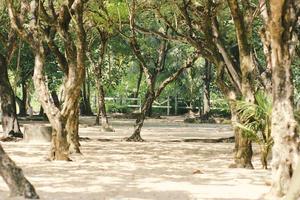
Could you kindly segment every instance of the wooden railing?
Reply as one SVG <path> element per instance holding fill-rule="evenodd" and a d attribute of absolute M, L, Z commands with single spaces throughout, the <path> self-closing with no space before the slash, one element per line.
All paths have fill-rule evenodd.
<path fill-rule="evenodd" d="M 172 108 L 174 108 L 174 112 L 175 116 L 178 112 L 178 109 L 191 109 L 191 108 L 184 100 L 180 98 L 174 97 L 174 102 L 172 102 L 170 97 L 168 97 L 164 99 L 155 100 L 152 106 L 152 108 L 157 108 L 166 109 L 166 114 L 169 115 Z M 142 102 L 141 98 L 137 98 L 117 97 L 105 97 L 105 100 L 108 101 L 112 101 L 118 104 L 123 105 L 129 108 L 139 108 L 139 109 L 141 112 Z M 199 109 L 198 105 L 197 107 L 193 107 L 193 109 Z M 174 103 L 173 104 L 173 105 L 170 104 Z M 184 104 L 184 106 L 181 105 Z"/>

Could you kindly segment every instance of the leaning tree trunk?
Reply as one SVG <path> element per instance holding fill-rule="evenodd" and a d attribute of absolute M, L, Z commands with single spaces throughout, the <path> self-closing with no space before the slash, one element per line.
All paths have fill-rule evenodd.
<path fill-rule="evenodd" d="M 20 129 L 16 113 L 16 109 L 15 96 L 13 90 L 11 86 L 8 78 L 7 65 L 6 59 L 1 55 L 0 56 L 0 97 L 2 116 L 2 125 L 4 133 L 7 136 L 23 137 L 23 135 Z"/>
<path fill-rule="evenodd" d="M 155 99 L 154 92 L 150 92 L 148 91 L 145 96 L 146 97 L 142 107 L 141 112 L 137 118 L 134 127 L 134 131 L 132 135 L 128 138 L 127 137 L 126 141 L 139 142 L 140 142 L 144 141 L 140 134 L 142 126 L 143 128 L 144 121 L 146 117 L 147 112 L 148 112 L 152 105 Z"/>
<path fill-rule="evenodd" d="M 8 187 L 10 191 L 10 196 L 23 196 L 28 199 L 39 199 L 39 197 L 36 192 L 33 186 L 25 177 L 21 168 L 17 167 L 16 165 L 9 157 L 3 149 L 0 143 L 0 174 L 8 186 Z"/>
<path fill-rule="evenodd" d="M 139 69 L 139 73 L 137 82 L 136 91 L 134 94 L 134 98 L 138 98 L 141 84 L 142 79 L 143 75 L 143 69 L 140 65 Z"/>
<path fill-rule="evenodd" d="M 51 96 L 53 100 L 54 105 L 58 108 L 60 108 L 60 102 L 56 91 L 54 90 L 52 91 L 51 92 Z"/>

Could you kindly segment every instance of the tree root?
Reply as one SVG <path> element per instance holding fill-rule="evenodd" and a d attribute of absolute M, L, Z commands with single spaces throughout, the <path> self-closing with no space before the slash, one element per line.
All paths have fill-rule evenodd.
<path fill-rule="evenodd" d="M 125 141 L 128 142 L 145 142 L 145 140 L 140 137 L 142 136 L 138 135 L 135 135 L 135 134 L 129 137 L 130 138 L 125 138 Z"/>
<path fill-rule="evenodd" d="M 101 127 L 101 131 L 104 132 L 115 132 L 115 131 L 112 127 L 108 126 L 106 127 Z"/>

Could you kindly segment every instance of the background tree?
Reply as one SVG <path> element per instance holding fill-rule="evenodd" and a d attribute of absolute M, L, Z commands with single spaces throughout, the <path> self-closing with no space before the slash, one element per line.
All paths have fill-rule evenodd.
<path fill-rule="evenodd" d="M 191 67 L 198 57 L 198 53 L 192 51 L 191 55 L 187 61 L 173 73 L 160 83 L 158 87 L 156 87 L 158 76 L 165 70 L 166 66 L 166 61 L 168 53 L 171 47 L 169 43 L 165 40 L 155 38 L 151 38 L 158 46 L 158 51 L 154 53 L 153 57 L 148 54 L 148 52 L 143 49 L 141 45 L 141 40 L 138 40 L 138 36 L 136 32 L 136 20 L 137 12 L 136 2 L 134 1 L 129 5 L 129 15 L 130 31 L 131 33 L 128 39 L 133 52 L 136 57 L 140 63 L 143 70 L 147 85 L 147 90 L 142 107 L 141 112 L 136 121 L 134 127 L 134 131 L 132 135 L 126 141 L 143 141 L 140 135 L 141 129 L 143 125 L 145 119 L 146 113 L 150 110 L 154 100 L 158 97 L 168 84 L 177 79 L 185 69 Z M 159 27 L 167 32 L 168 28 Z M 142 43 L 147 41 L 143 40 Z"/>
<path fill-rule="evenodd" d="M 15 95 L 9 80 L 8 73 L 8 68 L 16 48 L 16 42 L 17 38 L 15 33 L 11 29 L 9 25 L 9 20 L 4 8 L 2 7 L 3 12 L 0 17 L 1 23 L 3 27 L 0 32 L 0 43 L 1 47 L 0 56 L 0 97 L 2 117 L 2 125 L 5 136 L 24 137 L 20 129 L 19 123 L 17 117 L 16 108 Z"/>
<path fill-rule="evenodd" d="M 12 26 L 18 33 L 20 37 L 29 43 L 34 51 L 35 56 L 34 81 L 35 88 L 39 96 L 39 100 L 42 105 L 53 128 L 52 139 L 52 145 L 50 158 L 57 160 L 69 160 L 69 151 L 79 152 L 78 131 L 78 113 L 80 89 L 84 79 L 85 43 L 85 31 L 83 27 L 83 11 L 84 1 L 65 1 L 54 5 L 54 2 L 50 1 L 48 7 L 44 6 L 43 2 L 37 1 L 26 2 L 22 0 L 20 10 L 16 10 L 12 1 L 8 0 L 7 3 Z M 64 102 L 61 109 L 56 107 L 48 89 L 44 73 L 45 65 L 45 51 L 44 44 L 46 43 L 57 59 L 58 64 L 65 74 L 64 78 Z M 54 42 L 54 38 L 58 32 L 65 51 L 63 54 Z M 74 22 L 75 41 L 74 42 L 70 26 Z M 27 17 L 31 20 L 28 26 L 23 26 L 25 25 Z M 54 9 L 59 6 L 59 11 Z M 43 23 L 40 22 L 43 18 Z M 53 26 L 54 23 L 58 26 Z"/>
<path fill-rule="evenodd" d="M 230 16 L 228 16 L 228 8 L 224 3 L 208 1 L 198 2 L 189 1 L 175 2 L 162 2 L 152 1 L 149 4 L 155 14 L 156 18 L 166 25 L 172 31 L 172 35 L 167 35 L 150 27 L 136 27 L 140 32 L 158 36 L 166 39 L 189 44 L 198 50 L 203 58 L 207 59 L 208 61 L 216 66 L 216 77 L 217 83 L 220 89 L 229 102 L 229 103 L 244 96 L 250 97 L 253 92 L 250 86 L 247 82 L 246 77 L 242 81 L 242 75 L 249 74 L 249 70 L 253 70 L 253 66 L 243 65 L 245 71 L 242 73 L 239 56 L 237 56 L 232 52 L 229 51 L 231 45 L 234 43 L 245 46 L 243 43 L 232 40 L 228 40 L 225 34 L 229 30 L 222 30 L 219 16 L 223 23 L 230 21 Z M 244 137 L 240 129 L 235 129 L 236 140 L 235 161 L 235 166 L 253 168 L 251 161 L 252 155 L 251 141 Z M 232 121 L 238 120 L 237 114 L 232 108 Z M 227 11 L 227 16 L 222 13 L 225 8 Z M 235 30 L 235 28 L 231 26 L 230 32 L 234 33 L 231 29 Z M 242 29 L 243 33 L 248 30 Z M 246 49 L 241 47 L 238 51 L 241 49 Z M 247 51 L 252 52 L 248 48 Z"/>

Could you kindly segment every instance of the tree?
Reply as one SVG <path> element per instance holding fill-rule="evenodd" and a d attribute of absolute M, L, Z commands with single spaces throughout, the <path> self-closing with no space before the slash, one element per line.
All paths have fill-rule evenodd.
<path fill-rule="evenodd" d="M 157 43 L 158 45 L 157 52 L 153 54 L 158 56 L 152 56 L 153 59 L 149 59 L 151 56 L 147 55 L 147 52 L 141 47 L 141 43 L 139 43 L 136 31 L 136 2 L 132 1 L 130 5 L 128 5 L 129 9 L 129 18 L 130 30 L 131 34 L 128 38 L 130 45 L 134 54 L 140 63 L 143 70 L 144 75 L 146 79 L 147 87 L 147 92 L 146 92 L 140 115 L 137 118 L 134 127 L 134 131 L 132 135 L 126 141 L 143 141 L 140 134 L 147 112 L 149 112 L 154 101 L 161 93 L 167 85 L 177 79 L 185 69 L 192 67 L 193 63 L 197 60 L 198 56 L 197 51 L 192 52 L 191 55 L 187 61 L 173 73 L 166 78 L 156 87 L 158 76 L 163 72 L 166 67 L 166 61 L 168 52 L 171 48 L 169 42 L 165 40 L 158 40 Z M 164 30 L 168 33 L 168 28 Z"/>
<path fill-rule="evenodd" d="M 237 99 L 244 97 L 253 102 L 253 76 L 249 76 L 254 69 L 251 54 L 252 54 L 251 47 L 248 47 L 249 42 L 247 38 L 240 40 L 245 36 L 249 36 L 247 32 L 250 25 L 246 27 L 242 17 L 242 13 L 237 9 L 238 5 L 231 5 L 238 2 L 227 1 L 230 3 L 235 26 L 233 30 L 237 33 L 237 40 L 227 40 L 228 30 L 223 30 L 222 22 L 226 24 L 230 18 L 221 12 L 229 9 L 223 3 L 210 1 L 197 2 L 191 1 L 170 1 L 158 2 L 154 0 L 145 7 L 151 7 L 155 13 L 156 18 L 162 23 L 169 27 L 172 31 L 172 35 L 167 35 L 150 27 L 144 27 L 136 26 L 138 31 L 144 33 L 157 36 L 166 39 L 189 44 L 198 50 L 201 56 L 216 66 L 216 77 L 217 83 L 224 96 L 230 103 Z M 251 162 L 252 152 L 251 141 L 243 136 L 240 129 L 236 128 L 235 131 L 236 144 L 235 153 L 235 167 L 241 167 L 254 168 Z M 233 52 L 229 51 L 231 46 L 237 43 L 238 47 L 238 51 L 244 51 L 236 56 Z M 232 121 L 238 120 L 237 114 L 232 108 Z M 247 16 L 252 14 L 247 12 Z M 232 29 L 229 30 L 232 34 Z"/>
<path fill-rule="evenodd" d="M 15 95 L 9 80 L 8 73 L 8 67 L 15 51 L 16 43 L 17 38 L 15 33 L 13 32 L 8 24 L 7 16 L 3 13 L 1 20 L 2 25 L 3 29 L 0 33 L 0 43 L 2 47 L 2 51 L 0 53 L 0 97 L 2 117 L 2 125 L 5 136 L 24 137 L 20 129 L 18 119 L 17 120 Z"/>
<path fill-rule="evenodd" d="M 29 2 L 25 1 L 21 1 L 21 6 L 18 12 L 12 0 L 7 0 L 9 14 L 12 26 L 20 36 L 24 40 L 29 43 L 34 52 L 35 58 L 34 74 L 33 78 L 35 88 L 37 92 L 39 100 L 52 126 L 52 143 L 50 159 L 55 160 L 69 160 L 69 152 L 79 152 L 78 120 L 79 108 L 79 99 L 81 86 L 84 78 L 85 64 L 85 31 L 83 25 L 83 7 L 85 2 L 80 0 L 78 1 L 67 0 L 54 5 L 54 1 L 49 1 L 49 7 L 45 7 L 43 2 L 36 0 Z M 64 73 L 64 89 L 63 104 L 62 108 L 56 107 L 49 91 L 44 73 L 45 67 L 45 42 L 51 51 L 56 57 L 59 66 Z M 60 40 L 65 48 L 63 53 L 55 42 L 55 37 L 59 32 Z M 30 19 L 29 24 L 24 21 L 27 17 Z M 60 10 L 56 12 L 55 8 L 59 5 Z M 74 28 L 74 32 L 71 32 L 71 27 Z M 70 23 L 74 23 L 72 27 Z M 74 35 L 75 41 L 73 39 Z"/>
<path fill-rule="evenodd" d="M 264 10 L 265 30 L 268 36 L 265 45 L 270 46 L 270 64 L 272 71 L 272 87 L 273 105 L 271 131 L 274 142 L 272 150 L 272 186 L 269 195 L 272 199 L 284 196 L 288 191 L 291 179 L 295 169 L 299 156 L 299 136 L 297 132 L 298 125 L 294 118 L 293 97 L 293 86 L 291 68 L 292 59 L 294 56 L 296 43 L 298 39 L 295 33 L 296 24 L 299 23 L 300 7 L 299 1 L 287 0 L 279 0 L 281 1 L 270 0 L 263 5 Z"/>
<path fill-rule="evenodd" d="M 9 157 L 3 149 L 0 143 L 0 174 L 8 186 L 10 190 L 10 195 L 13 196 L 24 196 L 25 198 L 32 199 L 39 199 L 39 197 L 31 183 L 25 178 L 22 169 L 16 166 L 16 165 Z"/>
<path fill-rule="evenodd" d="M 210 86 L 212 78 L 212 64 L 207 60 L 205 60 L 204 70 L 203 83 L 203 112 L 201 118 L 203 119 L 207 119 L 209 118 L 210 110 Z"/>
<path fill-rule="evenodd" d="M 98 59 L 96 62 L 95 60 L 92 52 L 93 50 L 91 45 L 87 53 L 87 56 L 89 60 L 95 74 L 95 78 L 96 88 L 98 92 L 99 98 L 99 108 L 97 113 L 96 122 L 99 126 L 100 117 L 101 115 L 101 123 L 102 131 L 113 131 L 113 130 L 109 125 L 108 119 L 106 111 L 105 100 L 105 95 L 104 84 L 103 82 L 104 78 L 103 74 L 105 62 L 105 57 L 107 49 L 107 46 L 109 38 L 109 33 L 104 30 L 106 29 L 102 30 L 98 27 L 97 32 L 97 36 L 99 36 L 99 40 L 100 42 L 98 51 L 96 52 L 100 53 L 97 55 Z M 92 46 L 93 42 L 91 42 Z M 90 39 L 93 40 L 94 38 Z"/>

